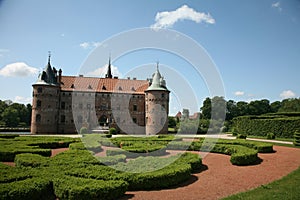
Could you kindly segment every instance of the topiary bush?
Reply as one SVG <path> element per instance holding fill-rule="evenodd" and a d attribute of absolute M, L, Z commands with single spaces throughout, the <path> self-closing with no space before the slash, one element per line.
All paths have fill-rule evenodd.
<path fill-rule="evenodd" d="M 109 134 L 112 135 L 116 135 L 117 133 L 117 132 L 116 128 L 110 128 L 109 130 Z"/>
<path fill-rule="evenodd" d="M 113 199 L 117 199 L 124 195 L 128 187 L 128 183 L 124 181 L 118 180 L 100 180 L 80 178 L 73 177 L 67 176 L 69 177 L 63 177 L 54 179 L 53 186 L 54 184 L 54 190 L 57 197 L 61 200 L 75 200 L 79 199 L 84 200 L 91 200 L 106 199 L 108 200 Z"/>
<path fill-rule="evenodd" d="M 294 134 L 294 145 L 296 146 L 300 146 L 300 132 L 298 131 L 297 130 Z"/>
<path fill-rule="evenodd" d="M 42 156 L 37 154 L 23 153 L 25 154 L 19 154 L 15 156 L 15 160 L 14 161 L 16 165 L 16 167 L 33 167 L 33 168 L 42 166 L 42 165 L 46 166 L 47 165 L 46 162 L 48 161 L 47 157 Z"/>
<path fill-rule="evenodd" d="M 246 139 L 247 137 L 247 135 L 245 134 L 238 134 L 236 138 L 239 139 Z"/>
<path fill-rule="evenodd" d="M 30 178 L 23 180 L 7 183 L 1 184 L 0 191 L 0 197 L 1 199 L 12 200 L 41 200 L 39 199 L 51 200 L 55 199 L 55 196 L 53 191 L 52 182 L 44 177 L 40 177 L 42 178 Z"/>
<path fill-rule="evenodd" d="M 83 135 L 88 133 L 88 131 L 87 127 L 82 127 L 80 130 L 80 134 Z"/>
<path fill-rule="evenodd" d="M 271 132 L 270 131 L 267 135 L 267 139 L 275 139 L 275 134 Z"/>

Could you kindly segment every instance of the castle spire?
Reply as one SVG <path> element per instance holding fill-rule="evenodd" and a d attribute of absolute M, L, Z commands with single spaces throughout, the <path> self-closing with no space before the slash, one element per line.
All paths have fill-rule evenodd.
<path fill-rule="evenodd" d="M 111 56 L 109 56 L 108 70 L 107 71 L 106 78 L 112 78 L 111 65 Z"/>
<path fill-rule="evenodd" d="M 48 51 L 48 62 L 50 65 L 51 52 L 52 51 Z"/>

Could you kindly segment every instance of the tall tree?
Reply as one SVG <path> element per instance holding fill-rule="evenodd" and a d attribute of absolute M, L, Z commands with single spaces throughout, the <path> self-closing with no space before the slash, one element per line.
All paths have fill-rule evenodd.
<path fill-rule="evenodd" d="M 6 126 L 9 127 L 17 127 L 20 121 L 20 119 L 18 115 L 18 111 L 14 108 L 10 106 L 8 107 L 3 111 L 2 115 L 3 121 L 4 121 Z"/>
<path fill-rule="evenodd" d="M 211 119 L 211 99 L 208 97 L 203 101 L 203 105 L 200 109 L 200 110 L 202 113 L 203 118 L 206 119 Z"/>
<path fill-rule="evenodd" d="M 282 104 L 281 109 L 280 107 L 279 112 L 300 112 L 300 97 L 299 99 L 295 98 L 291 98 L 289 99 L 284 99 L 281 104 Z"/>

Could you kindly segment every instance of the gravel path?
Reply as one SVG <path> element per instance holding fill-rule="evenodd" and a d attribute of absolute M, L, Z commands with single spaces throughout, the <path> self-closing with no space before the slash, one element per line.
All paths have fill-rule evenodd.
<path fill-rule="evenodd" d="M 157 199 L 163 200 L 165 199 L 180 200 L 187 199 L 185 200 L 214 199 L 218 199 L 240 192 L 248 190 L 273 181 L 279 179 L 284 176 L 297 169 L 300 165 L 300 149 L 278 146 L 274 146 L 274 150 L 278 152 L 269 154 L 259 154 L 259 157 L 263 160 L 261 164 L 250 166 L 234 166 L 229 162 L 230 157 L 226 155 L 211 153 L 207 154 L 203 159 L 203 164 L 207 166 L 207 170 L 197 174 L 193 174 L 193 176 L 189 182 L 185 183 L 182 187 L 178 187 L 174 189 L 170 189 L 155 191 L 139 191 L 127 192 L 123 200 L 128 199 L 150 200 Z"/>

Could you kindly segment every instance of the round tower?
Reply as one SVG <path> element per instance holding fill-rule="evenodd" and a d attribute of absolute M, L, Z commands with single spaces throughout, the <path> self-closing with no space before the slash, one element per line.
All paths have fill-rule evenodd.
<path fill-rule="evenodd" d="M 171 92 L 167 89 L 165 80 L 164 79 L 161 75 L 158 68 L 158 63 L 156 72 L 152 75 L 152 79 L 150 79 L 150 85 L 146 91 L 145 92 L 145 97 L 146 127 L 146 135 L 167 134 L 168 132 L 168 124 L 169 102 L 169 94 Z"/>
<path fill-rule="evenodd" d="M 50 60 L 50 56 L 49 54 L 48 62 L 45 68 L 39 75 L 38 79 L 36 83 L 32 85 L 33 87 L 32 113 L 31 126 L 31 134 L 46 133 L 57 133 L 58 129 L 58 120 L 59 98 L 60 88 L 56 69 L 51 67 Z"/>

